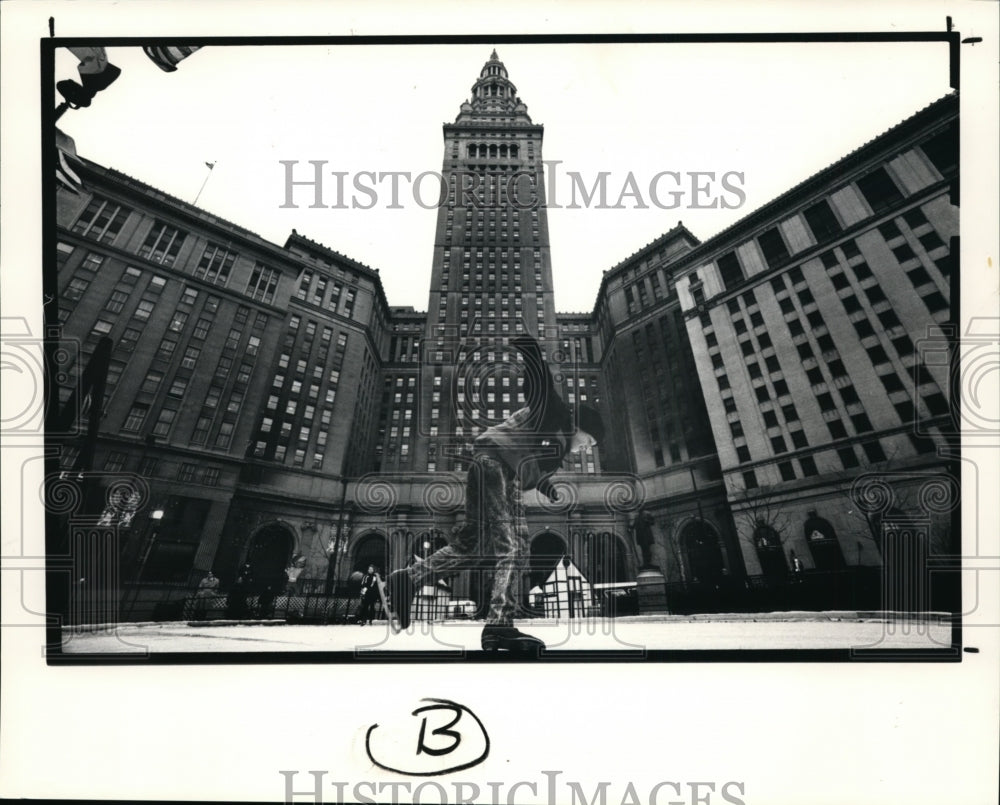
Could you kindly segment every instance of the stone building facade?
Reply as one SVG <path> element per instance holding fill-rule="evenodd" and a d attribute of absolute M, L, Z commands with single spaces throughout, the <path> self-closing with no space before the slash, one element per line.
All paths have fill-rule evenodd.
<path fill-rule="evenodd" d="M 58 324 L 72 355 L 55 387 L 65 403 L 102 336 L 113 342 L 94 470 L 131 477 L 142 492 L 127 511 L 109 497 L 103 517 L 118 530 L 125 583 L 189 586 L 211 568 L 228 587 L 248 563 L 258 578 L 280 579 L 289 563 L 304 563 L 300 587 L 328 593 L 369 563 L 390 570 L 441 545 L 462 515 L 464 473 L 458 459 L 478 432 L 517 410 L 519 361 L 504 344 L 516 332 L 538 336 L 566 401 L 595 404 L 609 426 L 606 444 L 568 463 L 559 477 L 560 502 L 525 495 L 532 553 L 524 594 L 566 556 L 596 585 L 634 582 L 642 560 L 631 527 L 640 511 L 652 518 L 653 558 L 672 587 L 698 586 L 711 591 L 787 575 L 796 565 L 809 572 L 884 565 L 892 534 L 913 533 L 924 556 L 954 548 L 950 514 L 958 497 L 949 461 L 952 301 L 957 275 L 957 95 L 941 99 L 704 243 L 680 224 L 604 273 L 592 312 L 557 313 L 544 196 L 542 135 L 495 52 L 484 66 L 454 123 L 444 125 L 443 170 L 448 194 L 438 211 L 426 312 L 390 305 L 377 270 L 294 232 L 281 247 L 114 170 L 83 161 L 83 193 L 57 190 Z M 77 458 L 80 440 L 62 439 L 60 462 L 68 470 Z M 450 579 L 454 597 L 475 597 L 475 579 Z"/>

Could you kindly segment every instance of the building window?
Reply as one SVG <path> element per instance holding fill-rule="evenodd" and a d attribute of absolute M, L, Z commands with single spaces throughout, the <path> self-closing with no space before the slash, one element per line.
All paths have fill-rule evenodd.
<path fill-rule="evenodd" d="M 118 344 L 119 348 L 126 352 L 132 352 L 137 342 L 141 336 L 141 331 L 132 327 L 128 327 L 124 331 Z"/>
<path fill-rule="evenodd" d="M 769 267 L 775 268 L 785 264 L 791 257 L 787 247 L 777 227 L 774 227 L 762 233 L 757 239 L 766 261 Z"/>
<path fill-rule="evenodd" d="M 278 281 L 278 272 L 259 263 L 255 267 L 246 288 L 246 293 L 255 300 L 269 303 L 273 301 Z"/>
<path fill-rule="evenodd" d="M 121 290 L 113 290 L 105 305 L 105 310 L 114 313 L 119 313 L 123 308 L 130 295 L 126 292 Z M 89 283 L 89 280 L 81 280 L 74 278 L 66 295 L 70 298 L 79 299 Z M 73 288 L 73 283 L 82 283 L 82 288 L 78 290 L 75 296 L 70 293 Z"/>
<path fill-rule="evenodd" d="M 167 435 L 176 416 L 177 411 L 173 409 L 163 408 L 160 412 L 152 431 L 154 435 L 163 437 Z"/>
<path fill-rule="evenodd" d="M 728 290 L 741 283 L 744 279 L 744 275 L 737 256 L 734 252 L 730 252 L 718 258 L 717 263 L 723 284 Z"/>
<path fill-rule="evenodd" d="M 869 442 L 863 443 L 862 447 L 869 461 L 873 463 L 882 462 L 886 460 L 886 456 L 879 442 L 876 440 Z"/>
<path fill-rule="evenodd" d="M 186 234 L 171 226 L 161 221 L 156 221 L 139 250 L 139 255 L 152 261 L 166 265 L 173 265 L 175 261 Z"/>
<path fill-rule="evenodd" d="M 836 406 L 832 397 L 829 393 L 822 393 L 816 396 L 822 411 L 832 411 L 836 410 Z"/>
<path fill-rule="evenodd" d="M 197 473 L 197 465 L 192 463 L 182 463 L 179 469 L 177 477 L 180 482 L 192 482 L 195 480 Z"/>
<path fill-rule="evenodd" d="M 949 310 L 948 303 L 940 292 L 936 290 L 922 297 L 930 312 L 935 313 Z"/>
<path fill-rule="evenodd" d="M 134 318 L 140 321 L 145 321 L 149 319 L 155 307 L 155 302 L 148 299 L 141 299 L 133 315 Z"/>
<path fill-rule="evenodd" d="M 228 448 L 231 440 L 234 427 L 234 423 L 228 422 L 223 422 L 220 427 L 215 443 L 218 448 Z"/>
<path fill-rule="evenodd" d="M 863 177 L 857 180 L 858 189 L 876 214 L 886 211 L 903 200 L 903 196 L 899 189 L 886 170 L 880 167 Z"/>
<path fill-rule="evenodd" d="M 127 457 L 125 453 L 114 451 L 108 454 L 103 470 L 110 472 L 120 472 L 124 468 Z"/>
<path fill-rule="evenodd" d="M 95 195 L 72 227 L 73 232 L 103 243 L 112 243 L 130 212 L 119 205 L 104 198 Z"/>
<path fill-rule="evenodd" d="M 946 398 L 940 393 L 936 393 L 925 396 L 923 399 L 929 410 L 932 415 L 937 416 L 943 415 L 949 413 L 949 407 Z"/>
<path fill-rule="evenodd" d="M 957 126 L 950 124 L 947 129 L 932 137 L 928 140 L 920 144 L 920 148 L 940 173 L 944 175 L 958 168 L 959 156 L 959 143 Z"/>
<path fill-rule="evenodd" d="M 126 432 L 135 433 L 140 431 L 144 423 L 149 410 L 149 405 L 138 403 L 134 403 L 123 425 L 122 430 Z"/>
<path fill-rule="evenodd" d="M 210 243 L 206 246 L 195 272 L 195 276 L 216 284 L 223 286 L 227 284 L 232 266 L 236 258 L 236 254 L 217 244 Z"/>
<path fill-rule="evenodd" d="M 80 299 L 86 291 L 90 283 L 90 278 L 85 276 L 77 276 L 72 278 L 63 295 L 63 299 L 75 301 Z M 128 298 L 126 293 L 125 298 Z"/>
<path fill-rule="evenodd" d="M 173 340 L 165 340 L 160 343 L 156 356 L 156 359 L 168 362 L 171 358 L 177 346 L 177 342 Z"/>
<path fill-rule="evenodd" d="M 838 455 L 845 470 L 858 467 L 859 463 L 853 447 L 847 447 L 836 450 Z"/>
<path fill-rule="evenodd" d="M 861 413 L 850 416 L 854 429 L 859 433 L 864 433 L 872 430 L 872 426 L 870 421 L 866 414 Z"/>
<path fill-rule="evenodd" d="M 181 361 L 181 368 L 191 369 L 195 368 L 200 354 L 200 349 L 192 346 L 187 348 Z"/>
<path fill-rule="evenodd" d="M 803 214 L 816 239 L 819 244 L 843 230 L 827 200 L 824 199 L 805 209 Z"/>
<path fill-rule="evenodd" d="M 160 371 L 150 370 L 147 374 L 140 388 L 140 392 L 151 394 L 155 394 L 158 389 L 159 385 L 163 378 L 163 374 Z"/>
<path fill-rule="evenodd" d="M 178 311 L 173 314 L 168 329 L 174 332 L 181 332 L 183 329 L 189 317 L 188 313 L 182 311 Z"/>
<path fill-rule="evenodd" d="M 300 300 L 305 301 L 307 297 L 309 288 L 312 282 L 313 276 L 312 271 L 304 271 L 299 284 L 296 294 L 296 298 Z"/>

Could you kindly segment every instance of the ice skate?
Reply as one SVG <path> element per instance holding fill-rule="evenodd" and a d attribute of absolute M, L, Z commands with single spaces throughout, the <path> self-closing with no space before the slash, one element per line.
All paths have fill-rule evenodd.
<path fill-rule="evenodd" d="M 483 650 L 492 653 L 503 651 L 513 654 L 537 656 L 545 647 L 544 642 L 537 638 L 523 633 L 511 626 L 486 625 L 481 636 L 481 645 Z"/>

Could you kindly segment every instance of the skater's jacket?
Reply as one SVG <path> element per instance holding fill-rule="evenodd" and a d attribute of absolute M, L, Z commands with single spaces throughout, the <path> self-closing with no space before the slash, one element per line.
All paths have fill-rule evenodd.
<path fill-rule="evenodd" d="M 558 395 L 551 373 L 545 365 L 538 343 L 531 336 L 517 336 L 509 342 L 524 358 L 523 388 L 526 406 L 513 413 L 505 422 L 489 428 L 477 437 L 474 443 L 477 452 L 490 452 L 516 473 L 523 491 L 534 489 L 554 500 L 557 496 L 551 482 L 551 476 L 560 468 L 574 432 L 572 411 Z"/>

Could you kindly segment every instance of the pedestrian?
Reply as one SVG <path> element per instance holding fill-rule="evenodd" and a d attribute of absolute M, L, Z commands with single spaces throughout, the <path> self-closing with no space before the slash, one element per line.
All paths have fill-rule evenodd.
<path fill-rule="evenodd" d="M 375 602 L 378 596 L 378 584 L 380 580 L 373 565 L 369 565 L 361 581 L 359 607 L 356 617 L 356 623 L 360 625 L 370 624 L 372 621 Z"/>
<path fill-rule="evenodd" d="M 544 647 L 543 641 L 514 629 L 513 616 L 519 605 L 517 590 L 525 565 L 528 537 L 521 494 L 533 489 L 554 501 L 559 499 L 550 479 L 567 454 L 599 444 L 605 431 L 599 413 L 588 405 L 578 405 L 575 412 L 559 398 L 551 373 L 545 365 L 538 343 L 531 336 L 517 336 L 509 342 L 524 358 L 523 388 L 527 404 L 502 423 L 489 428 L 476 438 L 467 478 L 465 521 L 453 534 L 450 544 L 410 566 L 394 571 L 388 578 L 390 605 L 402 629 L 408 627 L 414 589 L 435 575 L 462 570 L 491 569 L 493 581 L 489 610 L 481 637 L 482 649 L 533 653 Z"/>
<path fill-rule="evenodd" d="M 195 619 L 200 620 L 206 619 L 207 611 L 209 603 L 217 595 L 220 583 L 218 578 L 216 578 L 210 569 L 200 583 L 195 596 Z"/>
<path fill-rule="evenodd" d="M 232 618 L 243 618 L 248 614 L 247 599 L 253 579 L 253 573 L 250 563 L 245 563 L 237 577 L 227 597 L 227 615 Z"/>
<path fill-rule="evenodd" d="M 285 587 L 285 582 L 282 578 L 271 575 L 261 580 L 258 587 L 257 613 L 259 618 L 270 618 L 274 616 L 275 601 L 278 593 Z"/>
<path fill-rule="evenodd" d="M 306 561 L 305 557 L 300 554 L 296 554 L 293 558 L 289 566 L 285 570 L 287 581 L 285 592 L 290 596 L 298 594 L 298 580 L 305 567 Z"/>

